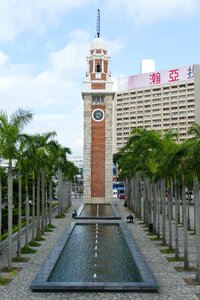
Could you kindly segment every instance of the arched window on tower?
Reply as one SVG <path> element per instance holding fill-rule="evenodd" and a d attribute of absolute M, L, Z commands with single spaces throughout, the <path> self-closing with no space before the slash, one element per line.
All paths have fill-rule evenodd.
<path fill-rule="evenodd" d="M 99 104 L 97 105 L 101 104 L 104 104 L 104 97 L 105 99 L 104 95 L 98 96 L 100 95 L 96 95 L 92 97 L 92 104 Z"/>
<path fill-rule="evenodd" d="M 96 71 L 97 73 L 101 72 L 101 66 L 102 65 L 98 64 L 96 66 Z"/>

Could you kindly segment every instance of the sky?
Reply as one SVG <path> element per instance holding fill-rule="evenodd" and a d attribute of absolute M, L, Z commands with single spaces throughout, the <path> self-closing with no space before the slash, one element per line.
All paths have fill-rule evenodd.
<path fill-rule="evenodd" d="M 97 9 L 100 9 L 101 17 L 101 37 L 107 42 L 109 53 L 111 57 L 111 70 L 113 79 L 140 73 L 140 62 L 144 59 L 153 59 L 157 70 L 162 70 L 200 63 L 200 0 L 72 0 L 0 0 L 0 109 L 6 112 L 10 115 L 18 108 L 30 109 L 34 113 L 33 121 L 25 128 L 25 132 L 32 134 L 50 131 L 57 131 L 56 139 L 64 146 L 71 148 L 73 156 L 83 156 L 83 102 L 81 94 L 85 74 L 87 70 L 86 57 L 89 51 L 91 42 L 96 36 L 96 23 Z"/>

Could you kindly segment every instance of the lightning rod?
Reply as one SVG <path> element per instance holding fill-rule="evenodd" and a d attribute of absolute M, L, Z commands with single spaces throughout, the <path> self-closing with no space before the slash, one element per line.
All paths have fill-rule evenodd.
<path fill-rule="evenodd" d="M 98 8 L 97 13 L 97 28 L 96 26 L 97 34 L 97 38 L 101 37 L 100 36 L 100 11 Z"/>

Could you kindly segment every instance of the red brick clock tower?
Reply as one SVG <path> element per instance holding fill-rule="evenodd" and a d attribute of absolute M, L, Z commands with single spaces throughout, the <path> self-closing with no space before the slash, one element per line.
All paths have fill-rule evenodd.
<path fill-rule="evenodd" d="M 112 101 L 114 96 L 113 87 L 113 83 L 111 79 L 109 67 L 109 58 L 105 41 L 99 37 L 99 33 L 96 38 L 92 41 L 90 51 L 87 57 L 88 69 L 83 85 L 82 95 L 84 103 L 84 190 L 83 199 L 85 203 L 111 203 L 112 199 L 112 130 L 113 132 L 112 123 L 113 112 L 112 109 Z"/>

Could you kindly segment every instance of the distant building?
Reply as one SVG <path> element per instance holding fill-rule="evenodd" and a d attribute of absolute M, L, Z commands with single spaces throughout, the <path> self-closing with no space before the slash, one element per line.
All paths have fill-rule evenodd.
<path fill-rule="evenodd" d="M 114 152 L 116 152 L 125 145 L 131 131 L 135 128 L 145 128 L 148 130 L 155 130 L 164 131 L 170 129 L 179 133 L 178 141 L 182 141 L 190 137 L 188 133 L 189 127 L 195 122 L 200 124 L 200 65 L 192 65 L 184 67 L 161 71 L 156 71 L 148 73 L 136 75 L 120 79 L 118 79 L 118 90 L 115 95 L 114 104 Z"/>
<path fill-rule="evenodd" d="M 80 173 L 83 174 L 83 158 L 80 156 L 68 156 L 68 160 L 74 163 L 74 165 L 78 168 Z"/>

